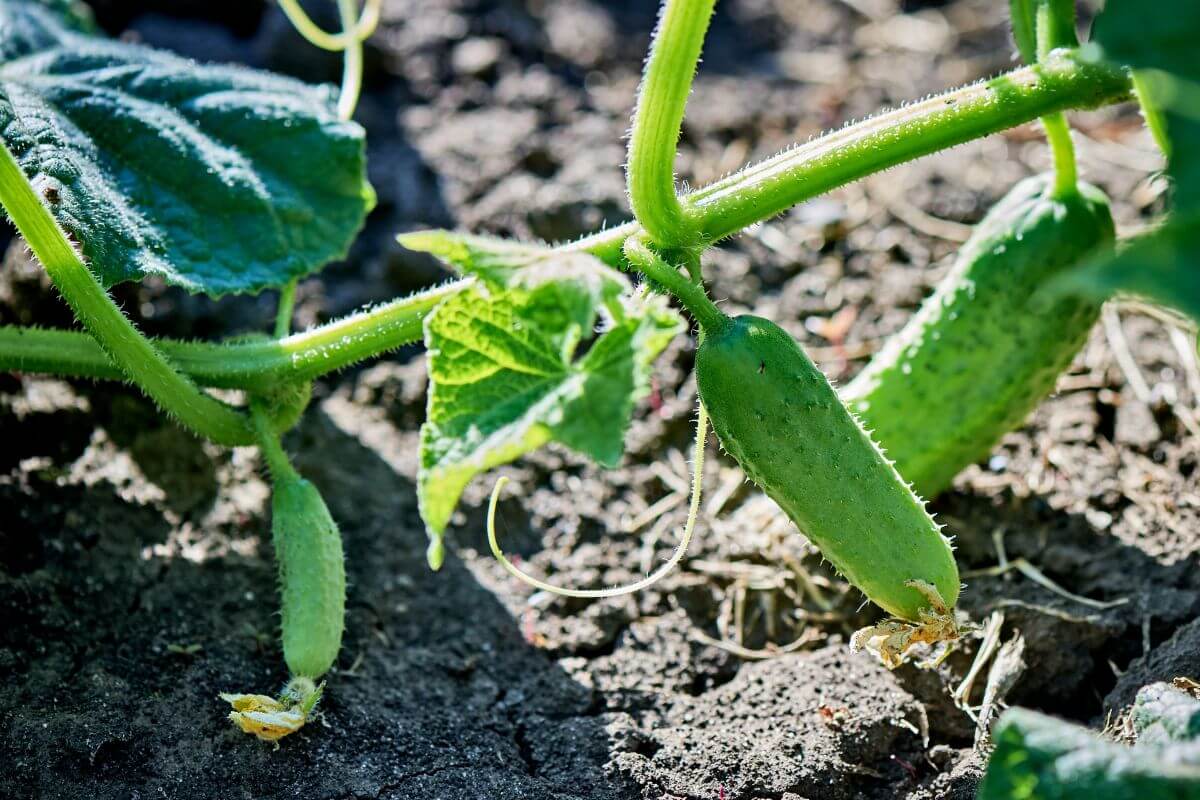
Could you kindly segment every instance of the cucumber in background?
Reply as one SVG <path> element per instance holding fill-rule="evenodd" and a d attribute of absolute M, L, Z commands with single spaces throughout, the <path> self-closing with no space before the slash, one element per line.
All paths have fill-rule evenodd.
<path fill-rule="evenodd" d="M 987 214 L 964 245 L 950 273 L 910 321 L 842 392 L 843 397 L 920 496 L 931 498 L 945 490 L 959 471 L 985 457 L 1005 433 L 1015 428 L 1054 389 L 1056 379 L 1080 350 L 1099 314 L 1100 302 L 1088 298 L 1053 296 L 1043 290 L 1057 276 L 1114 242 L 1114 227 L 1107 198 L 1098 188 L 1080 182 L 1077 192 L 1056 196 L 1053 175 L 1039 175 L 1021 181 Z"/>

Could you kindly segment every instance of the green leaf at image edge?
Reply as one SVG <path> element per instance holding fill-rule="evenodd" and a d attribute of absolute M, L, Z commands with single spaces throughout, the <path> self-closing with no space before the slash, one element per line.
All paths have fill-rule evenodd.
<path fill-rule="evenodd" d="M 1137 238 L 1115 256 L 1087 263 L 1068 274 L 1055 286 L 1058 290 L 1087 295 L 1103 300 L 1118 292 L 1132 293 L 1178 310 L 1200 321 L 1200 214 L 1173 219 L 1157 231 Z"/>
<path fill-rule="evenodd" d="M 258 291 L 303 276 L 344 255 L 375 201 L 366 179 L 364 133 L 359 126 L 336 118 L 334 91 L 246 68 L 201 64 L 151 48 L 84 35 L 78 17 L 64 18 L 33 0 L 0 0 L 0 55 L 0 133 L 63 227 L 77 240 L 92 270 L 106 286 L 156 275 L 168 283 L 210 295 Z"/>
<path fill-rule="evenodd" d="M 634 403 L 648 391 L 650 364 L 672 338 L 684 328 L 682 319 L 659 298 L 622 298 L 619 316 L 610 314 L 609 326 L 582 357 L 573 358 L 573 350 L 582 333 L 566 330 L 576 323 L 560 317 L 561 327 L 551 328 L 534 313 L 551 299 L 545 293 L 560 292 L 567 296 L 576 291 L 569 279 L 541 284 L 539 290 L 471 288 L 448 300 L 425 321 L 430 380 L 427 419 L 421 430 L 421 465 L 418 477 L 418 499 L 430 537 L 429 561 L 435 569 L 442 561 L 441 537 L 464 490 L 473 477 L 555 440 L 607 467 L 618 464 Z"/>
<path fill-rule="evenodd" d="M 1134 239 L 1112 256 L 1090 259 L 1062 278 L 1053 288 L 1105 299 L 1120 291 L 1135 294 L 1179 310 L 1200 321 L 1200 59 L 1195 58 L 1195 43 L 1200 40 L 1200 4 L 1192 0 L 1163 0 L 1149 14 L 1143 4 L 1134 0 L 1109 0 L 1093 25 L 1089 57 L 1108 59 L 1134 69 L 1138 96 L 1156 141 L 1168 156 L 1166 173 L 1171 182 L 1171 209 L 1161 227 Z"/>

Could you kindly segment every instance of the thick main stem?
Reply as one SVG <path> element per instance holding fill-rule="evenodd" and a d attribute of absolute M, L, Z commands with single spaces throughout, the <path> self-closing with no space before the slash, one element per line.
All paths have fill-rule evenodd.
<path fill-rule="evenodd" d="M 1067 109 L 1089 109 L 1129 99 L 1132 89 L 1129 77 L 1121 68 L 1082 61 L 1074 53 L 1057 53 L 1046 63 L 1017 69 L 990 80 L 954 90 L 859 122 L 760 162 L 683 198 L 684 208 L 709 242 L 723 239 L 753 224 L 772 218 L 796 204 L 885 169 Z M 567 250 L 585 250 L 613 265 L 621 263 L 623 241 L 640 230 L 636 223 L 626 223 L 564 246 Z"/>
<path fill-rule="evenodd" d="M 674 168 L 677 146 L 688 97 L 714 6 L 716 0 L 666 0 L 654 36 L 635 110 L 627 160 L 627 182 L 630 201 L 635 217 L 658 247 L 685 247 L 695 244 L 695 234 L 689 225 L 676 192 Z"/>
<path fill-rule="evenodd" d="M 246 445 L 255 441 L 252 427 L 245 415 L 204 393 L 190 379 L 179 373 L 134 326 L 118 307 L 83 262 L 50 212 L 43 204 L 8 147 L 0 143 L 0 202 L 76 316 L 127 378 L 135 383 L 165 411 L 196 432 L 224 445 Z"/>
<path fill-rule="evenodd" d="M 474 282 L 468 278 L 372 308 L 316 328 L 277 340 L 267 339 L 226 344 L 153 339 L 153 344 L 181 370 L 203 385 L 265 393 L 281 383 L 309 380 L 422 339 L 424 318 L 441 302 Z M 33 373 L 42 372 L 121 381 L 125 375 L 90 336 L 71 331 L 0 325 L 0 368 Z"/>
<path fill-rule="evenodd" d="M 710 243 L 731 235 L 747 226 L 776 216 L 793 205 L 878 171 L 1070 108 L 1092 108 L 1130 98 L 1130 79 L 1122 69 L 1080 61 L 1071 54 L 1057 54 L 1046 64 L 1018 69 L 989 81 L 961 88 L 863 121 L 766 160 L 685 197 L 683 205 Z M 465 280 L 279 341 L 226 346 L 166 341 L 158 343 L 180 368 L 206 385 L 252 389 L 261 381 L 313 378 L 421 338 L 421 319 L 437 304 L 469 283 Z M 103 378 L 119 377 L 114 365 L 96 345 L 79 333 L 0 327 L 0 368 Z M 585 251 L 614 266 L 625 264 L 624 242 L 642 231 L 636 223 L 623 224 L 561 247 L 566 251 Z"/>

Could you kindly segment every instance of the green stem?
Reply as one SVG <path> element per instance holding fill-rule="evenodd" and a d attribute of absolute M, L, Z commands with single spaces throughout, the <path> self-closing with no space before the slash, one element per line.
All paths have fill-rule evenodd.
<path fill-rule="evenodd" d="M 1074 0 L 1038 0 L 1035 23 L 1037 55 L 1038 63 L 1046 63 L 1055 47 L 1077 46 Z M 1077 193 L 1077 168 L 1075 150 L 1071 137 L 1070 126 L 1064 113 L 1056 112 L 1043 117 L 1042 122 L 1052 153 L 1056 173 L 1054 193 L 1059 198 Z"/>
<path fill-rule="evenodd" d="M 624 246 L 625 255 L 634 268 L 672 294 L 691 314 L 706 332 L 715 332 L 728 324 L 729 318 L 718 309 L 701 286 L 691 281 L 652 250 L 641 237 L 629 237 Z"/>
<path fill-rule="evenodd" d="M 677 148 L 688 97 L 716 0 L 667 0 L 663 6 L 659 23 L 655 32 L 635 110 L 627 160 L 627 180 L 630 203 L 636 217 L 658 247 L 685 247 L 695 243 L 694 233 L 689 227 L 676 192 L 674 169 Z"/>
<path fill-rule="evenodd" d="M 685 207 L 709 242 L 722 239 L 754 223 L 774 216 L 798 203 L 865 176 L 1070 107 L 1092 107 L 1129 96 L 1129 79 L 1119 68 L 1081 63 L 1071 54 L 1061 54 L 1042 64 L 1017 70 L 991 80 L 907 106 L 847 128 L 764 162 L 743 175 L 721 182 L 686 198 Z"/>
<path fill-rule="evenodd" d="M 870 118 L 760 162 L 683 198 L 684 207 L 709 242 L 721 240 L 752 224 L 772 218 L 796 204 L 882 170 L 1070 108 L 1089 109 L 1130 99 L 1131 82 L 1122 69 L 1082 61 L 1072 53 L 1059 53 L 1046 64 L 1023 67 L 982 83 L 964 87 Z M 608 229 L 563 247 L 569 250 L 584 250 L 615 266 L 621 262 L 623 242 L 641 229 L 634 222 Z"/>
<path fill-rule="evenodd" d="M 1164 114 L 1154 94 L 1157 74 L 1155 70 L 1135 70 L 1132 79 L 1135 93 L 1141 107 L 1144 118 L 1154 140 L 1164 155 L 1170 157 L 1172 152 Z"/>
<path fill-rule="evenodd" d="M 298 278 L 293 278 L 281 289 L 278 305 L 274 332 L 275 338 L 282 339 L 290 332 L 292 316 L 294 312 L 295 298 L 298 282 Z"/>
<path fill-rule="evenodd" d="M 1065 115 L 1061 112 L 1044 116 L 1041 120 L 1046 136 L 1051 148 L 1055 171 L 1054 196 L 1061 198 L 1075 194 L 1078 190 L 1076 157 L 1069 124 Z"/>
<path fill-rule="evenodd" d="M 728 236 L 749 225 L 775 216 L 793 205 L 850 182 L 928 154 L 1004 130 L 1068 108 L 1093 108 L 1130 99 L 1131 82 L 1123 70 L 1078 60 L 1070 53 L 1055 55 L 1047 64 L 1021 68 L 984 83 L 967 86 L 863 121 L 749 167 L 732 176 L 684 197 L 684 206 L 711 242 Z M 421 319 L 441 301 L 464 287 L 467 282 L 458 282 L 278 341 L 227 346 L 163 341 L 161 347 L 179 367 L 206 385 L 256 389 L 261 382 L 313 378 L 421 338 Z M 119 377 L 102 351 L 81 334 L 30 329 L 0 329 L 0 368 L 102 378 Z M 636 223 L 623 224 L 563 246 L 566 251 L 587 251 L 613 266 L 625 264 L 624 242 L 642 231 Z"/>
<path fill-rule="evenodd" d="M 257 400 L 251 403 L 251 414 L 257 445 L 274 481 L 299 480 L 300 476 L 291 463 L 281 444 L 281 436 L 275 421 L 265 406 Z"/>
<path fill-rule="evenodd" d="M 337 0 L 340 20 L 346 40 L 343 62 L 343 74 L 337 109 L 339 117 L 344 120 L 348 120 L 352 117 L 360 96 L 362 82 L 363 68 L 363 37 L 355 35 L 357 8 L 357 0 Z"/>
<path fill-rule="evenodd" d="M 207 395 L 171 365 L 125 316 L 83 262 L 24 174 L 7 145 L 0 147 L 0 202 L 76 316 L 129 379 L 134 382 L 165 411 L 196 432 L 224 445 L 246 445 L 254 440 L 249 420 L 236 410 Z"/>
<path fill-rule="evenodd" d="M 351 40 L 366 40 L 375 30 L 380 19 L 382 4 L 382 0 L 367 0 L 362 14 L 352 28 L 336 34 L 330 34 L 316 25 L 303 9 L 297 0 L 278 0 L 280 8 L 291 23 L 306 40 L 318 48 L 335 52 L 345 50 Z"/>
<path fill-rule="evenodd" d="M 1037 60 L 1041 62 L 1046 60 L 1050 52 L 1057 48 L 1073 48 L 1078 47 L 1075 0 L 1038 0 L 1038 7 L 1036 13 L 1036 26 Z"/>
<path fill-rule="evenodd" d="M 469 279 L 451 283 L 357 313 L 306 332 L 297 333 L 280 340 L 254 340 L 227 344 L 162 340 L 153 342 L 178 368 L 203 385 L 264 393 L 281 384 L 309 380 L 422 339 L 424 318 L 443 301 L 474 282 Z M 71 331 L 8 326 L 0 326 L 0 368 L 31 373 L 50 373 L 119 381 L 126 376 L 90 336 Z"/>

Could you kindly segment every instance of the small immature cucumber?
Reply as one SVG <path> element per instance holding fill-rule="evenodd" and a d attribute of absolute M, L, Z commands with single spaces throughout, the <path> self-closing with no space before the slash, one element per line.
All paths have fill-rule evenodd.
<path fill-rule="evenodd" d="M 282 638 L 285 660 L 293 676 L 318 679 L 331 668 L 340 648 L 344 625 L 345 595 L 345 572 L 341 535 L 316 487 L 293 471 L 276 476 L 273 493 L 273 537 L 280 578 L 282 617 Z"/>
<path fill-rule="evenodd" d="M 768 320 L 752 316 L 722 317 L 707 326 L 695 360 L 699 392 L 722 444 L 751 478 L 778 504 L 842 574 L 879 606 L 897 617 L 919 621 L 930 600 L 910 583 L 919 580 L 936 588 L 948 609 L 955 605 L 961 584 L 951 547 L 923 505 L 841 401 L 830 384 L 789 334 Z"/>
<path fill-rule="evenodd" d="M 1053 391 L 1057 376 L 1066 368 L 1085 341 L 1100 311 L 1097 302 L 1073 297 L 1050 298 L 1039 293 L 1059 273 L 1113 242 L 1114 228 L 1107 199 L 1099 189 L 1080 182 L 1077 193 L 1055 197 L 1053 175 L 1039 175 L 1020 182 L 986 216 L 963 247 L 952 270 L 909 323 L 841 393 L 902 474 L 922 496 L 933 497 L 947 488 L 958 471 L 986 456 L 1004 433 L 1018 426 L 1041 400 Z"/>

